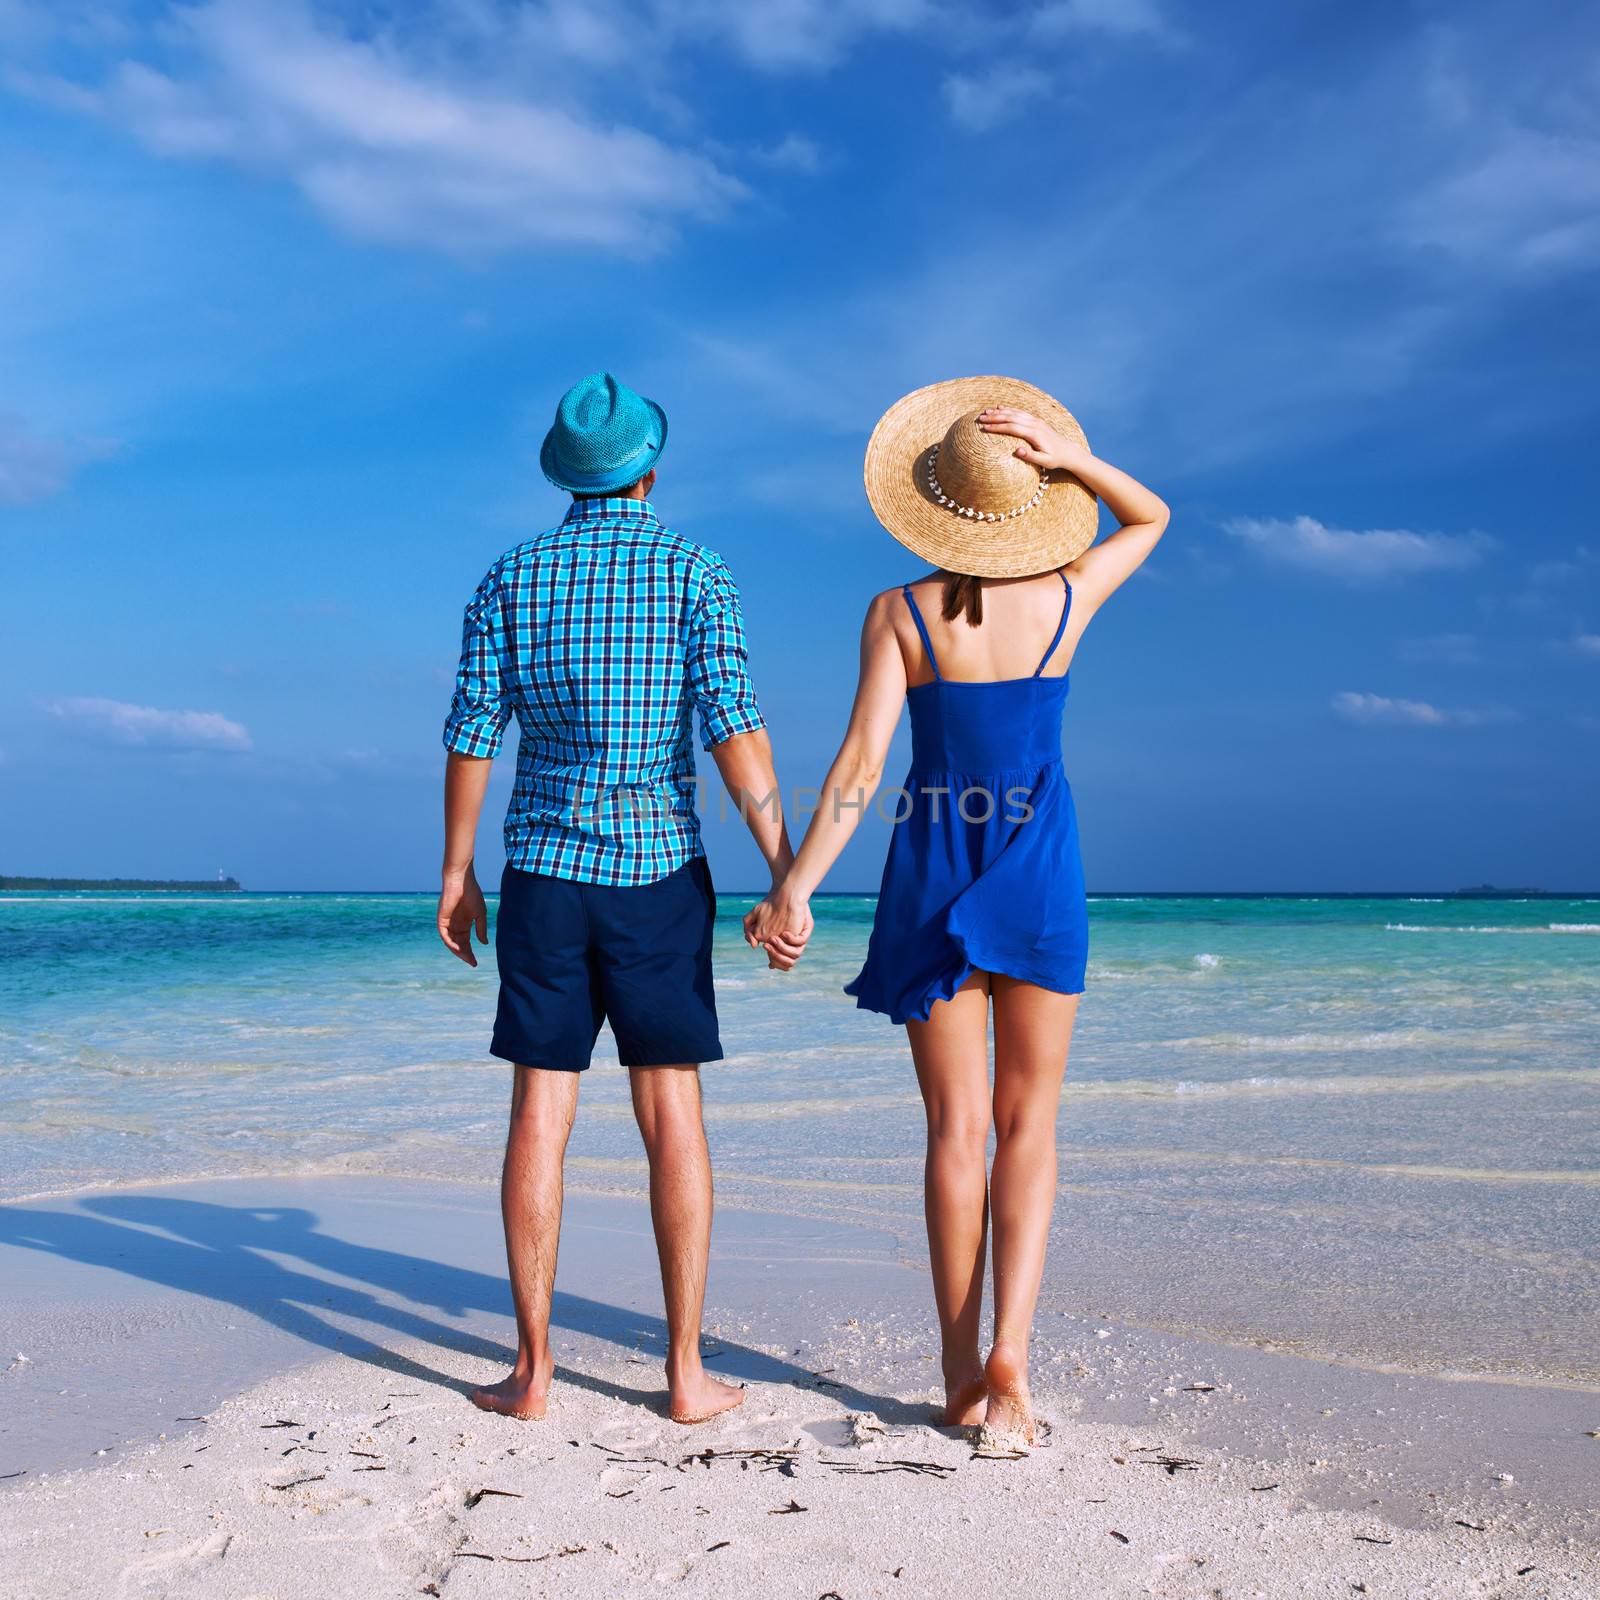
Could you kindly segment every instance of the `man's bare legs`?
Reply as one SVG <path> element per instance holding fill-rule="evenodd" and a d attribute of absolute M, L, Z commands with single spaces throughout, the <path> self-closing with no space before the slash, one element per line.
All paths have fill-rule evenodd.
<path fill-rule="evenodd" d="M 669 1337 L 667 1367 L 671 1414 L 679 1422 L 699 1422 L 742 1403 L 743 1391 L 712 1379 L 702 1368 L 699 1347 L 712 1213 L 711 1171 L 702 1121 L 697 1067 L 634 1068 L 630 1074 L 634 1106 L 650 1161 L 652 1215 L 661 1263 Z M 518 1352 L 512 1373 L 499 1383 L 472 1390 L 471 1399 L 481 1408 L 525 1419 L 544 1417 L 553 1373 L 549 1328 L 563 1198 L 563 1159 L 578 1099 L 578 1073 L 515 1067 L 512 1110 L 502 1182 L 502 1202 L 512 1294 L 518 1330 Z"/>
<path fill-rule="evenodd" d="M 563 1158 L 577 1103 L 579 1073 L 515 1066 L 514 1088 L 501 1191 L 510 1280 L 518 1333 L 518 1349 L 513 1372 L 499 1383 L 472 1390 L 470 1398 L 478 1407 L 527 1420 L 544 1417 L 554 1368 L 548 1336 L 563 1200 Z"/>
<path fill-rule="evenodd" d="M 629 1070 L 633 1105 L 649 1161 L 651 1210 L 662 1275 L 669 1343 L 667 1361 L 670 1413 L 674 1421 L 687 1424 L 704 1421 L 743 1402 L 743 1390 L 720 1382 L 704 1372 L 699 1349 L 713 1208 L 712 1176 L 702 1117 L 699 1073 L 696 1065 L 635 1067 Z"/>
<path fill-rule="evenodd" d="M 984 1419 L 987 1388 L 979 1346 L 988 1217 L 987 1144 L 990 1122 L 987 1029 L 989 994 L 986 974 L 977 973 L 948 1001 L 935 1002 L 927 1022 L 908 1021 L 907 1028 L 926 1112 L 925 1210 L 941 1339 L 946 1404 L 938 1419 L 944 1425 L 977 1424 Z"/>
<path fill-rule="evenodd" d="M 1034 1426 L 1028 1382 L 1028 1346 L 1043 1269 L 1057 1182 L 1056 1128 L 1062 1082 L 1079 999 L 996 974 L 991 981 L 995 1023 L 995 1076 L 993 1106 L 997 1145 L 990 1185 L 994 1259 L 995 1337 L 985 1368 L 989 1395 L 984 1423 L 1002 1434 L 1032 1443 Z"/>

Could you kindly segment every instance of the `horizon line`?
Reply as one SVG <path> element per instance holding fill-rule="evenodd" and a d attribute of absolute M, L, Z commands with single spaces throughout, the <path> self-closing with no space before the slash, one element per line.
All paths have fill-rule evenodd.
<path fill-rule="evenodd" d="M 1475 889 L 1374 889 L 1352 890 L 1318 889 L 1229 890 L 1219 889 L 1166 890 L 1086 890 L 1086 899 L 1321 899 L 1498 900 L 1600 899 L 1600 888 L 1551 890 L 1515 887 L 1503 889 L 1490 885 Z M 196 880 L 182 888 L 115 890 L 109 886 L 116 880 L 101 879 L 102 888 L 81 891 L 64 889 L 0 890 L 0 895 L 28 893 L 120 892 L 134 894 L 206 895 L 219 898 L 247 895 L 298 895 L 435 896 L 439 891 L 432 887 L 389 889 L 288 887 L 216 889 L 214 880 Z M 811 898 L 876 898 L 878 890 L 817 890 Z M 763 898 L 768 891 L 764 888 L 717 889 L 717 894 L 740 898 Z M 483 889 L 486 899 L 498 899 L 498 890 Z"/>

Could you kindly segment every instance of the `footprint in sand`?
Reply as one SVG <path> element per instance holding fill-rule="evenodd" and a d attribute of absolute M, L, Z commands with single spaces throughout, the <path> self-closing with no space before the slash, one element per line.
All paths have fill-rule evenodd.
<path fill-rule="evenodd" d="M 661 1468 L 652 1463 L 618 1463 L 606 1467 L 600 1475 L 599 1482 L 602 1489 L 609 1496 L 620 1497 L 628 1492 L 645 1486 Z"/>
<path fill-rule="evenodd" d="M 202 1573 L 223 1559 L 233 1541 L 233 1534 L 219 1533 L 206 1538 L 193 1540 L 166 1550 L 153 1551 L 130 1562 L 124 1567 L 121 1577 L 121 1590 L 127 1591 L 141 1580 L 162 1575 L 167 1583 L 177 1575 L 173 1569 L 181 1570 L 191 1580 L 197 1580 Z M 173 1592 L 164 1586 L 162 1592 Z"/>
<path fill-rule="evenodd" d="M 650 1452 L 659 1454 L 663 1431 L 657 1426 L 641 1426 L 637 1419 L 629 1419 L 607 1424 L 597 1429 L 594 1436 L 595 1442 L 611 1449 L 632 1453 Z"/>

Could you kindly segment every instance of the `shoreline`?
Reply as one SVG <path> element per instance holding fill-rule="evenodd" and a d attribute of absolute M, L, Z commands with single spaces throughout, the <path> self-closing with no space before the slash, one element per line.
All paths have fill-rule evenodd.
<path fill-rule="evenodd" d="M 1381 1379 L 1412 1380 L 1469 1388 L 1479 1386 L 1600 1398 L 1600 1382 L 1582 1375 L 1544 1370 L 1475 1369 L 1452 1359 L 1368 1356 L 1309 1338 L 1155 1320 L 1125 1306 L 1100 1311 L 1097 1319 L 1150 1338 L 1316 1365 Z M 113 1182 L 90 1182 L 0 1198 L 0 1218 L 9 1208 L 65 1206 L 90 1197 L 249 1184 L 319 1186 L 374 1184 L 403 1191 L 412 1186 L 439 1191 L 469 1190 L 491 1208 L 497 1205 L 498 1177 L 487 1173 L 450 1173 L 420 1168 L 400 1174 L 378 1160 L 365 1165 L 359 1155 L 297 1165 L 266 1164 L 259 1170 L 148 1176 Z M 926 1250 L 918 1217 L 877 1206 L 865 1211 L 798 1204 L 788 1181 L 723 1170 L 718 1174 L 717 1215 L 779 1218 L 798 1226 L 909 1240 L 892 1253 L 893 1266 L 927 1274 Z M 644 1189 L 646 1170 L 642 1156 L 626 1163 L 569 1154 L 566 1177 L 569 1222 L 574 1202 L 627 1203 Z M 1057 1268 L 1068 1244 L 1070 1222 L 1066 1210 L 1083 1186 L 1070 1175 L 1058 1187 L 1056 1228 L 1040 1304 L 1060 1298 Z M 1102 1273 L 1095 1289 L 1078 1297 L 1085 1301 L 1106 1292 Z M 715 1124 L 717 1107 L 707 1107 L 708 1122 Z M 1069 1163 L 1082 1152 L 1064 1151 L 1063 1161 Z"/>
<path fill-rule="evenodd" d="M 612 1504 L 607 1449 L 674 1462 L 704 1447 L 800 1451 L 790 1475 L 717 1468 L 718 1498 L 698 1502 L 765 1539 L 778 1529 L 751 1484 L 828 1512 L 858 1540 L 881 1539 L 883 1506 L 854 1473 L 894 1455 L 937 1462 L 939 1470 L 882 1479 L 954 1529 L 1021 1509 L 1034 1534 L 1037 1582 L 1082 1529 L 1058 1521 L 1065 1483 L 1118 1508 L 1117 1530 L 1139 1540 L 1189 1541 L 1208 1572 L 1286 1595 L 1310 1592 L 1303 1570 L 1290 1585 L 1255 1546 L 1261 1523 L 1312 1566 L 1343 1550 L 1368 1559 L 1349 1579 L 1390 1586 L 1404 1564 L 1406 1593 L 1499 1593 L 1529 1561 L 1560 1585 L 1516 1592 L 1578 1595 L 1600 1578 L 1599 1403 L 1583 1391 L 1389 1373 L 1100 1321 L 1042 1299 L 1032 1366 L 1039 1409 L 1055 1423 L 1052 1444 L 1020 1463 L 973 1461 L 967 1441 L 925 1423 L 936 1390 L 931 1295 L 896 1231 L 724 1206 L 716 1224 L 707 1323 L 725 1375 L 752 1385 L 745 1408 L 703 1430 L 679 1430 L 658 1416 L 659 1288 L 643 1199 L 570 1190 L 558 1282 L 557 1383 L 549 1422 L 519 1425 L 476 1413 L 459 1390 L 496 1372 L 512 1340 L 495 1193 L 490 1185 L 367 1177 L 233 1178 L 95 1191 L 52 1204 L 0 1206 L 0 1268 L 16 1286 L 4 1337 L 30 1360 L 3 1373 L 10 1420 L 0 1431 L 0 1472 L 13 1516 L 2 1546 L 52 1577 L 40 1594 L 124 1582 L 123 1549 L 78 1550 L 64 1529 L 144 1520 L 131 1561 L 148 1559 L 147 1529 L 193 1527 L 195 1593 L 209 1593 L 206 1520 L 216 1513 L 256 1554 L 269 1589 L 308 1551 L 306 1523 L 339 1517 L 381 1528 L 414 1515 L 464 1451 L 478 1472 L 531 1470 L 532 1455 L 583 1458 L 586 1469 L 560 1487 L 573 1521 L 551 1548 L 595 1542 L 634 1495 Z M 277 1418 L 335 1430 L 365 1406 L 375 1415 L 391 1391 L 416 1391 L 419 1446 L 409 1469 L 288 1489 L 251 1483 L 280 1461 Z M 645 1562 L 687 1563 L 706 1593 L 735 1593 L 736 1562 L 714 1573 L 671 1521 L 621 1522 Z M 793 1558 L 825 1588 L 847 1575 L 859 1594 L 882 1584 L 796 1514 L 805 1534 Z M 1102 1530 L 1074 1557 L 1100 1573 L 1093 1592 L 1115 1594 L 1132 1558 Z M 503 1573 L 435 1538 L 416 1559 L 481 1586 Z M 371 1579 L 393 1586 L 392 1550 L 375 1569 L 362 1535 L 346 1552 Z M 1428 1586 L 1485 1559 L 1483 1588 Z M 866 1411 L 891 1432 L 861 1436 L 848 1416 Z M 323 1445 L 285 1429 L 300 1462 Z M 1161 1469 L 1149 1450 L 1196 1464 Z M 960 1588 L 941 1567 L 930 1593 Z"/>

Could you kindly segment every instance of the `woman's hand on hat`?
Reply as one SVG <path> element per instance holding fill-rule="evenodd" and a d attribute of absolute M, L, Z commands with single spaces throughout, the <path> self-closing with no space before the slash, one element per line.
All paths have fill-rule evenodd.
<path fill-rule="evenodd" d="M 1054 430 L 1033 414 L 1011 407 L 988 408 L 979 415 L 978 426 L 982 431 L 1012 436 L 1024 441 L 1014 452 L 1017 458 L 1042 470 L 1072 470 L 1090 454 L 1086 446 Z"/>

